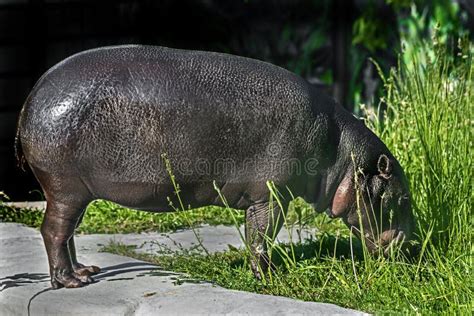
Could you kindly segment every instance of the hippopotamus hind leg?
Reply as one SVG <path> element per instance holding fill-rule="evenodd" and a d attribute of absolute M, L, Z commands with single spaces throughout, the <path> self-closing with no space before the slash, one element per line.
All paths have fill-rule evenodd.
<path fill-rule="evenodd" d="M 73 235 L 77 222 L 82 212 L 83 205 L 78 205 L 61 203 L 49 198 L 47 201 L 47 207 L 43 222 L 41 227 L 41 231 L 47 252 L 50 270 L 51 280 L 53 288 L 68 287 L 80 287 L 93 281 L 88 275 L 80 275 L 74 271 L 68 245 L 69 241 Z"/>
<path fill-rule="evenodd" d="M 72 174 L 52 174 L 40 170 L 33 167 L 32 169 L 42 187 L 46 197 L 47 203 L 46 210 L 41 228 L 41 232 L 48 257 L 51 280 L 53 288 L 67 287 L 80 287 L 93 281 L 89 273 L 86 273 L 76 267 L 74 270 L 73 263 L 78 264 L 75 254 L 74 241 L 72 240 L 74 232 L 89 202 L 93 199 L 89 191 L 80 178 Z"/>

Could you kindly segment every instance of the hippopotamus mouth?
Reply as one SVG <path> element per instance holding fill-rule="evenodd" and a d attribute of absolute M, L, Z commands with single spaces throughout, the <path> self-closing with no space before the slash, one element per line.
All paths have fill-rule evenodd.
<path fill-rule="evenodd" d="M 383 247 L 383 253 L 385 257 L 389 257 L 392 250 L 393 249 L 399 247 L 403 247 L 404 244 L 406 244 L 407 237 L 404 231 L 400 230 L 396 229 L 392 236 L 395 236 L 388 240 L 381 240 L 381 247 Z M 383 235 L 387 232 L 385 232 L 381 234 Z"/>
<path fill-rule="evenodd" d="M 409 253 L 410 245 L 406 234 L 403 230 L 399 229 L 391 229 L 381 233 L 377 241 L 368 233 L 365 234 L 365 240 L 367 247 L 371 253 L 375 255 L 379 254 L 384 256 L 384 257 L 388 258 L 392 252 L 399 249 L 405 253 Z M 360 237 L 360 233 L 359 229 L 355 228 L 353 231 Z"/>

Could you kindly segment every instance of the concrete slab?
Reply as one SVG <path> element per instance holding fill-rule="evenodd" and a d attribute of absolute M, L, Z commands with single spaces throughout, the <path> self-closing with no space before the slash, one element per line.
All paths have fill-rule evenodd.
<path fill-rule="evenodd" d="M 186 314 L 201 315 L 222 314 L 233 315 L 240 314 L 279 315 L 355 315 L 363 313 L 328 304 L 298 301 L 282 297 L 262 295 L 225 289 L 208 283 L 197 283 L 180 274 L 163 270 L 157 266 L 130 258 L 106 253 L 95 253 L 93 249 L 79 254 L 79 259 L 85 263 L 93 263 L 102 267 L 103 271 L 95 277 L 97 282 L 80 289 L 68 289 L 50 290 L 47 261 L 41 237 L 37 230 L 14 223 L 0 223 L 0 310 L 2 315 L 62 315 L 66 314 L 83 315 L 149 315 L 162 314 L 171 315 Z"/>
<path fill-rule="evenodd" d="M 137 246 L 136 252 L 147 253 L 155 253 L 161 251 L 172 251 L 202 249 L 197 239 L 196 234 L 200 239 L 202 244 L 210 253 L 227 250 L 232 246 L 237 248 L 244 247 L 241 236 L 244 236 L 244 227 L 237 228 L 232 226 L 225 226 L 221 225 L 215 226 L 209 226 L 205 225 L 195 229 L 194 232 L 191 230 L 181 230 L 170 233 L 151 233 L 129 234 L 100 234 L 80 235 L 76 236 L 76 244 L 79 252 L 97 252 L 103 245 L 107 245 L 111 241 L 119 242 L 128 245 L 133 245 Z M 288 242 L 290 239 L 287 229 L 282 229 L 278 236 L 277 241 L 282 242 Z M 301 239 L 304 240 L 310 238 L 314 235 L 315 230 L 304 230 L 301 234 Z M 300 237 L 295 229 L 293 229 L 291 238 L 295 243 Z"/>

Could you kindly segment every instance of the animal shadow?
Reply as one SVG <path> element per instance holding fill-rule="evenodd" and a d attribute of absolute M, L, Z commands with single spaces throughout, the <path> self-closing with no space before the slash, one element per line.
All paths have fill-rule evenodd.
<path fill-rule="evenodd" d="M 276 268 L 285 270 L 285 259 L 294 256 L 296 262 L 316 258 L 318 258 L 322 260 L 335 258 L 339 260 L 350 259 L 356 261 L 363 261 L 364 257 L 362 244 L 359 239 L 352 238 L 352 245 L 349 237 L 338 237 L 331 235 L 324 235 L 314 239 L 307 239 L 300 242 L 286 243 L 280 244 L 272 249 L 272 265 Z M 234 260 L 229 264 L 233 268 L 245 266 L 246 260 L 242 257 Z"/>
<path fill-rule="evenodd" d="M 349 237 L 337 237 L 333 235 L 324 235 L 315 239 L 311 239 L 298 243 L 293 244 L 293 249 L 298 262 L 299 261 L 315 258 L 319 258 L 324 259 L 328 258 L 345 259 L 352 258 L 356 261 L 361 261 L 364 259 L 362 243 L 357 238 L 352 238 L 352 245 Z"/>
<path fill-rule="evenodd" d="M 315 239 L 311 238 L 300 242 L 295 242 L 292 244 L 284 244 L 272 252 L 272 263 L 274 266 L 284 268 L 285 264 L 285 259 L 283 258 L 293 257 L 293 253 L 296 262 L 316 258 L 322 260 L 335 258 L 339 260 L 350 259 L 356 261 L 360 261 L 364 260 L 363 249 L 361 242 L 358 239 L 352 238 L 352 245 L 349 237 L 337 237 L 333 235 L 325 234 Z"/>
<path fill-rule="evenodd" d="M 134 279 L 134 277 L 118 278 L 112 278 L 126 273 L 135 272 L 144 272 L 137 275 L 137 277 L 146 275 L 155 276 L 176 276 L 177 273 L 170 272 L 161 270 L 159 266 L 154 265 L 150 263 L 140 262 L 127 262 L 119 264 L 108 266 L 101 269 L 101 272 L 93 277 L 95 283 L 103 280 L 110 281 L 114 281 L 122 279 Z M 20 273 L 0 278 L 0 292 L 12 288 L 24 286 L 38 283 L 49 282 L 50 280 L 49 274 L 45 273 Z"/>
<path fill-rule="evenodd" d="M 134 272 L 143 272 L 135 275 L 139 277 L 147 275 L 152 276 L 174 276 L 178 274 L 176 273 L 162 270 L 160 267 L 151 263 L 141 262 L 134 262 L 130 262 L 104 267 L 101 270 L 101 272 L 93 277 L 96 283 L 102 280 L 110 281 L 125 280 L 130 280 L 136 277 L 111 278 L 127 273 Z"/>
<path fill-rule="evenodd" d="M 45 282 L 49 281 L 49 275 L 44 273 L 20 273 L 16 274 L 2 278 L 0 280 L 0 292 L 1 292 L 9 288 L 19 287 L 31 284 Z"/>

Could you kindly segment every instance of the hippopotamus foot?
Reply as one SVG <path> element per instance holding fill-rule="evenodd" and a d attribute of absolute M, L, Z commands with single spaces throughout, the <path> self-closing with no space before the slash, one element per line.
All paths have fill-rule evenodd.
<path fill-rule="evenodd" d="M 76 288 L 85 286 L 87 284 L 95 282 L 90 276 L 86 275 L 80 275 L 75 272 L 55 271 L 57 272 L 52 272 L 51 283 L 53 288 L 58 289 L 63 287 L 70 288 Z"/>
<path fill-rule="evenodd" d="M 74 288 L 81 287 L 87 284 L 95 282 L 91 276 L 100 272 L 100 268 L 96 266 L 86 266 L 80 263 L 76 262 L 72 264 L 73 272 L 69 271 L 68 272 L 60 271 L 56 271 L 56 273 L 52 274 L 52 285 L 55 289 L 63 287 L 70 288 Z"/>
<path fill-rule="evenodd" d="M 252 255 L 250 263 L 252 271 L 256 279 L 261 280 L 263 279 L 268 271 L 273 271 L 275 268 L 270 259 L 267 252 L 268 246 L 269 243 L 273 242 L 281 227 L 284 219 L 284 215 L 279 206 L 270 206 L 268 202 L 253 205 L 247 209 L 246 214 L 245 234 L 248 245 Z"/>
<path fill-rule="evenodd" d="M 90 276 L 98 273 L 102 270 L 99 267 L 94 265 L 86 266 L 80 263 L 77 263 L 73 264 L 74 273 L 80 276 Z"/>

